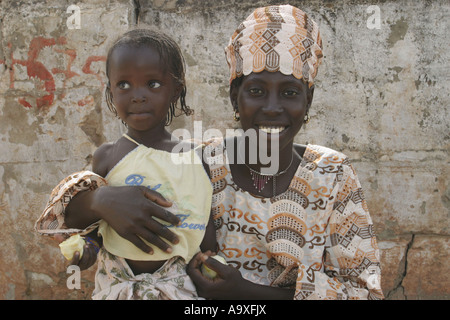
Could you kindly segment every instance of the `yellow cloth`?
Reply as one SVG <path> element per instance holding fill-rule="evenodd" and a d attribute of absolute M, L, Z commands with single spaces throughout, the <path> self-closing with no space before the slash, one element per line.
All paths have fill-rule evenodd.
<path fill-rule="evenodd" d="M 152 255 L 145 253 L 129 241 L 120 236 L 104 221 L 100 221 L 99 232 L 103 238 L 103 244 L 107 250 L 114 255 L 128 259 L 142 261 L 155 261 L 166 260 L 174 256 L 181 256 L 187 263 L 199 249 L 200 244 L 203 239 L 210 214 L 212 194 L 212 188 L 209 178 L 195 149 L 180 153 L 172 153 L 154 149 L 138 144 L 138 147 L 126 155 L 108 174 L 105 178 L 110 186 L 142 185 L 161 193 L 164 197 L 173 203 L 172 207 L 165 208 L 179 217 L 182 221 L 181 226 L 174 226 L 162 221 L 173 232 L 179 237 L 180 242 L 173 246 L 173 252 L 169 254 L 150 244 L 154 251 Z M 131 141 L 136 142 L 127 136 Z"/>

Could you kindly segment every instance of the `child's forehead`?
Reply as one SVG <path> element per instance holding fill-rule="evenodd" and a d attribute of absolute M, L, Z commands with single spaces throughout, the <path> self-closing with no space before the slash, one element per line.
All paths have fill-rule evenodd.
<path fill-rule="evenodd" d="M 155 48 L 149 45 L 131 46 L 133 45 L 122 45 L 115 48 L 114 49 L 111 54 L 109 63 L 111 69 L 116 68 L 126 68 L 130 66 L 141 67 L 151 67 L 159 69 L 166 69 L 167 64 L 163 58 L 161 57 L 161 53 Z"/>
<path fill-rule="evenodd" d="M 111 58 L 116 60 L 119 59 L 127 59 L 142 56 L 147 56 L 152 58 L 161 60 L 161 55 L 159 51 L 156 47 L 149 44 L 142 44 L 138 45 L 128 44 L 121 44 L 113 49 L 111 53 Z"/>

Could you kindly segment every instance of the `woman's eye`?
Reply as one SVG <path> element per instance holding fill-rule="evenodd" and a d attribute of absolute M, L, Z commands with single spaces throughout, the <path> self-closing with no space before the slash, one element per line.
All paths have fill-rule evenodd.
<path fill-rule="evenodd" d="M 158 88 L 162 85 L 158 82 L 156 81 L 150 81 L 149 83 L 149 87 L 152 88 Z"/>
<path fill-rule="evenodd" d="M 284 93 L 285 96 L 292 97 L 297 95 L 300 93 L 296 90 L 286 90 Z"/>
<path fill-rule="evenodd" d="M 250 88 L 249 91 L 250 94 L 255 95 L 259 95 L 263 93 L 263 90 L 258 88 Z"/>
<path fill-rule="evenodd" d="M 130 88 L 130 84 L 127 82 L 119 82 L 118 85 L 119 88 L 125 90 L 125 89 L 129 89 Z"/>

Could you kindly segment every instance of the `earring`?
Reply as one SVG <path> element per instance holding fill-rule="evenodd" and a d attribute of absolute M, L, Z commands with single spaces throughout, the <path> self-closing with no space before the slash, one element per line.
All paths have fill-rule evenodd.
<path fill-rule="evenodd" d="M 308 113 L 307 113 L 304 118 L 304 124 L 305 124 L 309 123 L 310 119 L 310 117 Z"/>
<path fill-rule="evenodd" d="M 239 112 L 235 110 L 234 112 L 233 119 L 236 121 L 240 121 L 240 117 Z"/>

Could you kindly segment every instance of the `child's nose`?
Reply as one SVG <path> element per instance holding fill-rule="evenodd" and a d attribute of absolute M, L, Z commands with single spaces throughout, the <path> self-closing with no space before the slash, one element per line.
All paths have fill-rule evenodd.
<path fill-rule="evenodd" d="M 133 97 L 132 102 L 137 103 L 141 103 L 146 101 L 146 97 L 144 96 L 140 96 L 142 97 Z"/>
<path fill-rule="evenodd" d="M 141 103 L 146 101 L 148 99 L 143 91 L 144 90 L 135 90 L 132 97 L 132 102 L 137 103 Z"/>

